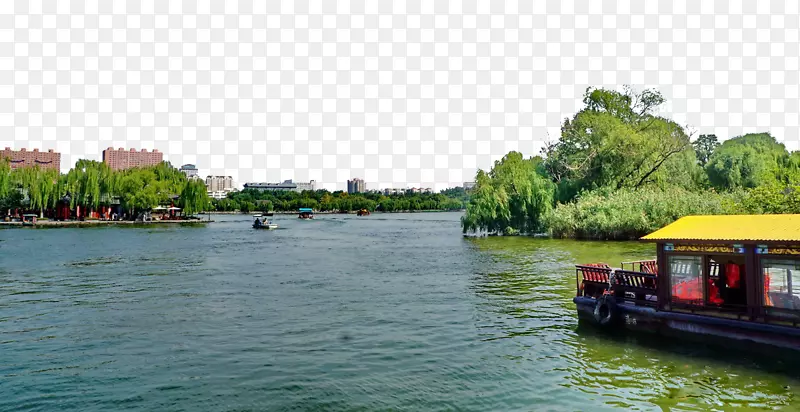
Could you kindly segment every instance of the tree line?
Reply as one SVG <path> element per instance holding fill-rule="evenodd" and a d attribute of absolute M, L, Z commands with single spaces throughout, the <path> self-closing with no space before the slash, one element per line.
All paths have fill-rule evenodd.
<path fill-rule="evenodd" d="M 68 201 L 71 209 L 82 208 L 86 211 L 93 211 L 102 206 L 119 205 L 123 211 L 133 218 L 140 212 L 149 210 L 156 206 L 173 202 L 183 209 L 184 214 L 190 215 L 206 209 L 210 203 L 204 183 L 198 180 L 187 179 L 185 175 L 166 162 L 150 167 L 135 168 L 118 171 L 111 170 L 105 163 L 81 159 L 66 175 L 51 169 L 44 169 L 36 166 L 11 169 L 7 159 L 0 159 L 0 209 L 5 214 L 8 210 L 19 209 L 38 212 L 42 216 L 56 207 L 60 200 Z"/>
<path fill-rule="evenodd" d="M 386 196 L 376 192 L 350 194 L 340 191 L 331 192 L 323 190 L 296 192 L 290 191 L 261 191 L 254 189 L 246 189 L 242 191 L 230 193 L 226 198 L 212 201 L 213 209 L 217 211 L 239 211 L 247 213 L 254 211 L 295 211 L 301 208 L 310 208 L 320 211 L 345 212 L 361 210 L 392 212 L 434 210 L 460 210 L 465 208 L 468 195 L 462 188 L 444 190 L 442 193 L 414 193 L 390 195 Z"/>
<path fill-rule="evenodd" d="M 546 144 L 539 156 L 525 158 L 520 153 L 512 152 L 495 162 L 490 171 L 479 170 L 476 177 L 476 187 L 461 223 L 464 232 L 483 232 L 492 234 L 547 233 L 559 237 L 614 239 L 636 238 L 688 214 L 773 213 L 800 213 L 800 152 L 791 153 L 769 133 L 756 133 L 735 137 L 722 143 L 712 134 L 692 138 L 683 126 L 655 113 L 665 100 L 657 90 L 634 91 L 627 86 L 623 91 L 588 88 L 583 98 L 584 107 L 572 117 L 564 120 L 559 138 Z"/>

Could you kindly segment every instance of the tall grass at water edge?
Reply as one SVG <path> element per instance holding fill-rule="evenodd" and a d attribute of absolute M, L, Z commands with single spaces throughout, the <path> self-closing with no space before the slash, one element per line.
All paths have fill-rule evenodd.
<path fill-rule="evenodd" d="M 573 202 L 558 205 L 546 218 L 545 224 L 553 237 L 565 238 L 619 240 L 636 239 L 671 223 L 681 217 L 691 215 L 728 214 L 741 212 L 736 199 L 738 195 L 733 193 L 717 193 L 712 191 L 692 192 L 677 188 L 664 189 L 658 188 L 626 189 L 615 191 L 596 191 L 583 194 Z"/>

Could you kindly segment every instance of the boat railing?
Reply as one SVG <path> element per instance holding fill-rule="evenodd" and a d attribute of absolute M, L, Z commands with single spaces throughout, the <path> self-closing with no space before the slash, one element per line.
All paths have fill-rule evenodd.
<path fill-rule="evenodd" d="M 601 263 L 597 264 L 576 265 L 576 284 L 578 296 L 589 296 L 596 297 L 603 294 L 604 291 L 608 289 L 609 280 L 609 276 L 612 270 L 608 265 Z"/>
<path fill-rule="evenodd" d="M 638 305 L 656 306 L 657 274 L 620 269 L 613 269 L 604 264 L 591 264 L 589 265 L 576 265 L 576 283 L 578 296 L 600 297 L 611 286 L 615 296 L 620 300 L 634 303 Z M 612 283 L 609 282 L 612 274 L 614 274 Z"/>
<path fill-rule="evenodd" d="M 656 294 L 657 292 L 657 274 L 619 269 L 614 270 L 615 284 L 613 288 L 615 296 L 624 301 L 629 301 L 638 305 L 653 306 L 657 306 Z"/>
<path fill-rule="evenodd" d="M 635 261 L 621 262 L 621 268 L 626 270 L 626 266 L 630 266 L 630 271 L 636 271 L 644 273 L 657 274 L 657 261 L 654 259 L 647 260 L 641 260 Z"/>

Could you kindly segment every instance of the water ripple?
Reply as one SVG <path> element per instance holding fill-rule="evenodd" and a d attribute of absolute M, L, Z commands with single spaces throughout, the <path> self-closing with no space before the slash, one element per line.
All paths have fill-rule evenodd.
<path fill-rule="evenodd" d="M 0 405 L 0 410 L 321 410 L 710 410 L 798 408 L 800 402 L 792 391 L 799 383 L 790 362 L 777 366 L 742 356 L 715 355 L 712 350 L 596 333 L 578 328 L 571 298 L 574 292 L 574 261 L 618 261 L 650 256 L 650 249 L 635 243 L 591 243 L 519 238 L 464 239 L 458 226 L 458 214 L 432 214 L 352 216 L 320 216 L 317 222 L 299 222 L 291 216 L 275 216 L 283 231 L 252 231 L 249 216 L 214 217 L 218 222 L 207 227 L 67 229 L 47 231 L 0 231 Z M 47 250 L 46 258 L 29 260 L 29 250 Z"/>

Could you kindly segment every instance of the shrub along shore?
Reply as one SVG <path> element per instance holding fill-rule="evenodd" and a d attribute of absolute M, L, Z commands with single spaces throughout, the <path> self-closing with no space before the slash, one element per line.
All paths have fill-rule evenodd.
<path fill-rule="evenodd" d="M 554 237 L 589 239 L 635 239 L 687 215 L 730 214 L 800 213 L 800 152 L 790 152 L 769 133 L 748 134 L 730 139 L 720 144 L 716 136 L 712 134 L 691 138 L 682 126 L 655 113 L 665 99 L 655 90 L 636 92 L 627 87 L 622 91 L 588 88 L 583 98 L 584 108 L 562 123 L 560 139 L 546 144 L 540 156 L 525 158 L 519 152 L 511 152 L 495 163 L 489 172 L 478 170 L 475 188 L 462 221 L 463 233 L 480 234 L 548 234 Z"/>

